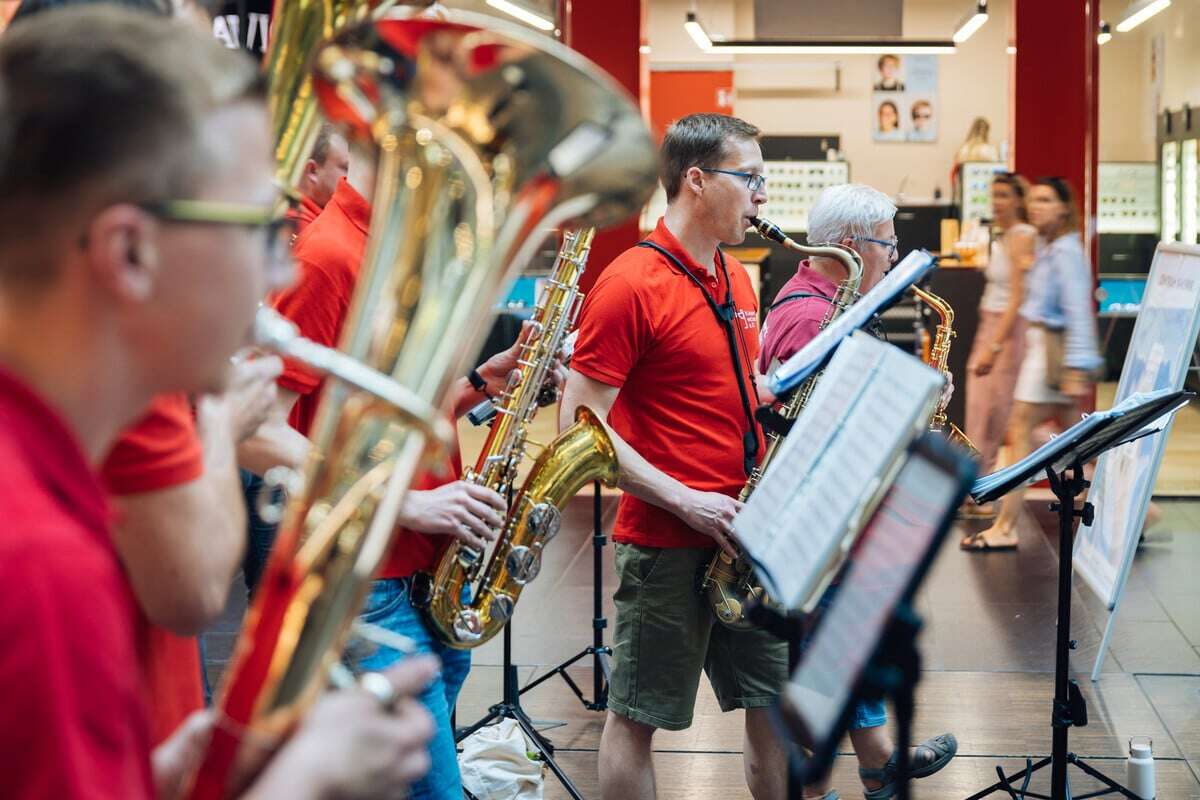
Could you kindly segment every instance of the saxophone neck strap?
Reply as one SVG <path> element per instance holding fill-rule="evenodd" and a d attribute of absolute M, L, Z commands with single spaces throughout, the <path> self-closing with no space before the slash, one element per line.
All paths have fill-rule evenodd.
<path fill-rule="evenodd" d="M 735 310 L 732 286 L 722 250 L 717 249 L 717 258 L 726 286 L 727 297 L 724 303 L 718 304 L 699 279 L 671 252 L 654 242 L 643 240 L 636 246 L 654 249 L 697 286 L 725 334 L 747 428 L 743 435 L 743 465 L 746 476 L 750 476 L 757 464 L 759 445 L 753 408 L 743 378 L 743 365 L 738 352 L 737 339 L 733 322 Z"/>

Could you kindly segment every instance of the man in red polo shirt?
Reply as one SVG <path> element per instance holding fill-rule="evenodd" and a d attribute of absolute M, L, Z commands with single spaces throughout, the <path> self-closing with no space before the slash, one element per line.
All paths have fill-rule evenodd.
<path fill-rule="evenodd" d="M 894 224 L 895 206 L 885 194 L 863 184 L 844 184 L 824 189 L 810 211 L 807 235 L 810 242 L 839 244 L 858 252 L 864 265 L 859 291 L 865 293 L 875 286 L 896 260 L 898 244 Z M 763 375 L 791 357 L 817 335 L 839 285 L 847 276 L 845 268 L 835 259 L 815 256 L 801 262 L 794 276 L 781 288 L 766 316 L 759 366 Z M 859 765 L 859 771 L 867 799 L 894 797 L 898 762 L 886 726 L 886 705 L 882 700 L 856 703 L 849 733 Z M 958 747 L 954 736 L 948 733 L 928 739 L 917 746 L 911 755 L 911 777 L 925 777 L 942 769 L 954 756 Z M 804 797 L 824 797 L 832 791 L 828 778 L 824 783 L 805 786 Z M 822 599 L 821 608 L 827 607 L 837 590 L 831 588 Z M 949 386 L 942 403 L 949 401 Z"/>
<path fill-rule="evenodd" d="M 323 123 L 320 127 L 310 157 L 306 162 L 300 181 L 300 204 L 294 210 L 292 217 L 296 223 L 296 232 L 301 233 L 318 216 L 332 197 L 340 180 L 346 177 L 349 167 L 349 147 L 346 139 L 329 123 Z"/>
<path fill-rule="evenodd" d="M 406 495 L 399 519 L 402 528 L 370 592 L 360 618 L 412 639 L 420 651 L 436 654 L 442 662 L 442 672 L 420 697 L 437 724 L 437 733 L 430 745 L 431 767 L 426 777 L 411 786 L 413 800 L 458 800 L 463 793 L 450 717 L 470 666 L 470 651 L 453 649 L 442 643 L 429 628 L 420 605 L 421 573 L 432 572 L 453 537 L 480 551 L 497 536 L 507 510 L 505 500 L 492 490 L 458 479 L 463 469 L 457 446 L 441 471 L 424 475 Z M 295 323 L 306 338 L 328 346 L 337 346 L 367 243 L 371 208 L 366 196 L 374 182 L 370 167 L 356 159 L 319 218 L 297 239 L 294 253 L 302 275 L 293 287 L 275 299 L 275 308 Z M 244 463 L 262 471 L 279 464 L 299 469 L 307 455 L 309 434 L 318 407 L 323 380 L 299 364 L 288 362 L 279 381 L 280 394 L 273 417 L 242 450 Z M 453 415 L 457 419 L 486 397 L 500 394 L 516 364 L 520 342 L 487 360 L 469 378 L 460 378 L 451 391 Z M 385 646 L 356 663 L 358 669 L 380 670 L 400 661 L 401 654 Z"/>
<path fill-rule="evenodd" d="M 757 128 L 735 117 L 700 113 L 682 118 L 669 128 L 662 143 L 662 176 L 668 208 L 644 246 L 626 251 L 606 268 L 585 301 L 560 415 L 564 424 L 584 404 L 608 420 L 621 466 L 622 497 L 614 530 L 619 581 L 612 681 L 600 753 L 601 796 L 607 800 L 655 797 L 651 744 L 656 729 L 679 730 L 690 726 L 701 669 L 707 672 L 723 711 L 745 708 L 745 775 L 755 800 L 783 798 L 786 792 L 786 757 L 769 723 L 768 711 L 788 677 L 786 643 L 762 631 L 735 631 L 721 625 L 696 587 L 696 577 L 718 546 L 731 551 L 732 521 L 740 506 L 736 498 L 758 457 L 762 439 L 751 413 L 756 404 L 754 360 L 758 352 L 757 303 L 746 270 L 719 246 L 739 244 L 766 196 Z"/>
<path fill-rule="evenodd" d="M 196 31 L 136 12 L 99 4 L 49 12 L 14 25 L 0 40 L 0 308 L 0 502 L 6 513 L 0 540 L 0 637 L 10 645 L 0 651 L 0 765 L 7 797 L 172 797 L 205 740 L 202 714 L 150 758 L 150 741 L 135 653 L 135 600 L 111 540 L 109 512 L 95 468 L 121 430 L 163 393 L 220 394 L 227 386 L 230 356 L 246 343 L 259 297 L 289 280 L 291 271 L 273 229 L 269 132 L 257 68 Z M 364 691 L 328 696 L 254 783 L 262 796 L 292 797 L 299 786 L 316 794 L 356 793 L 409 781 L 423 772 L 423 745 L 432 728 L 422 710 L 406 699 L 392 716 Z M 434 671 L 430 662 L 390 678 L 409 697 Z M 87 129 L 88 147 L 63 150 L 60 144 Z"/>

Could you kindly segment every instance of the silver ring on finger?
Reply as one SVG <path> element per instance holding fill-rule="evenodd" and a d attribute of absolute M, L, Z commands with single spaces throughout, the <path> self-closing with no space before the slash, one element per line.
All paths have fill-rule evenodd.
<path fill-rule="evenodd" d="M 365 672 L 359 679 L 359 686 L 365 691 L 376 699 L 381 709 L 386 713 L 392 713 L 399 698 L 396 688 L 390 680 L 381 673 L 377 672 Z"/>

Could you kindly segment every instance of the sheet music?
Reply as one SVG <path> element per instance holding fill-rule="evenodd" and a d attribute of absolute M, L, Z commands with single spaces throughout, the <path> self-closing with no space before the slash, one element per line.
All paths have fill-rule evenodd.
<path fill-rule="evenodd" d="M 825 567 L 860 526 L 865 504 L 877 495 L 880 481 L 925 423 L 943 382 L 941 375 L 901 350 L 857 331 L 841 346 L 822 375 L 812 395 L 751 498 L 734 521 L 735 531 L 755 564 L 768 592 L 787 607 L 796 607 L 806 599 L 821 578 Z"/>
<path fill-rule="evenodd" d="M 836 320 L 824 329 L 803 348 L 775 370 L 768 379 L 769 388 L 777 396 L 786 393 L 815 371 L 851 332 L 863 328 L 877 311 L 890 305 L 903 292 L 930 272 L 935 266 L 935 258 L 926 251 L 913 251 L 891 270 L 874 288 L 843 312 Z"/>
<path fill-rule="evenodd" d="M 1132 395 L 1108 410 L 1091 413 L 1020 461 L 979 479 L 972 485 L 971 494 L 978 502 L 986 502 L 1002 495 L 1021 485 L 1031 483 L 1041 478 L 1047 465 L 1051 465 L 1057 471 L 1066 468 L 1078 457 L 1083 462 L 1089 461 L 1102 451 L 1118 444 L 1116 437 L 1127 438 L 1161 430 L 1167 423 L 1166 415 L 1172 414 L 1188 402 L 1188 397 L 1171 400 L 1181 392 L 1165 389 Z M 1126 416 L 1139 418 L 1133 428 L 1118 423 Z M 1114 427 L 1115 433 L 1106 436 L 1104 429 Z"/>
<path fill-rule="evenodd" d="M 861 672 L 871 656 L 897 603 L 903 596 L 922 560 L 926 557 L 940 523 L 957 496 L 958 486 L 955 477 L 920 456 L 911 457 L 904 465 L 869 524 L 832 605 L 823 617 L 785 691 L 786 700 L 814 740 L 822 740 L 831 737 Z"/>

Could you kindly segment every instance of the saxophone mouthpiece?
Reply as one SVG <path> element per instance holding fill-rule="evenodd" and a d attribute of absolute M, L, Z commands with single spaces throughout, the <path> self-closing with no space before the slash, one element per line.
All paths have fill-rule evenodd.
<path fill-rule="evenodd" d="M 768 220 L 757 217 L 748 217 L 749 220 L 756 231 L 763 237 L 777 242 L 781 244 L 785 244 L 789 238 L 778 226 Z"/>

